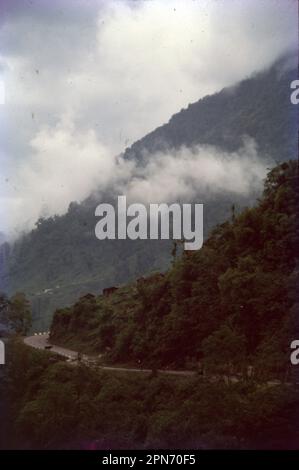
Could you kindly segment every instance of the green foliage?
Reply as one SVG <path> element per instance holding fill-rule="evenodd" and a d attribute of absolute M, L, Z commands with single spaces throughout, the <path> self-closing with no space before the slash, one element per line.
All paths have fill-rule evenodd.
<path fill-rule="evenodd" d="M 8 314 L 9 304 L 9 300 L 6 294 L 0 292 L 0 324 L 5 330 L 8 326 Z"/>
<path fill-rule="evenodd" d="M 196 378 L 157 376 L 105 372 L 80 365 L 70 365 L 44 351 L 35 351 L 14 340 L 9 346 L 7 380 L 5 388 L 9 401 L 7 405 L 8 415 L 7 424 L 2 420 L 10 448 L 56 449 L 87 448 L 94 446 L 99 449 L 168 448 L 207 448 L 288 447 L 291 441 L 296 424 L 291 422 L 288 409 L 298 405 L 298 397 L 286 386 L 259 387 L 251 383 L 232 383 L 229 388 L 222 382 L 212 383 Z"/>
<path fill-rule="evenodd" d="M 142 161 L 145 155 L 171 148 L 179 148 L 183 146 L 191 148 L 198 144 L 203 145 L 212 145 L 230 152 L 238 150 L 242 144 L 242 140 L 245 135 L 251 137 L 257 142 L 260 154 L 266 157 L 271 156 L 274 161 L 284 161 L 293 156 L 297 155 L 297 124 L 298 110 L 291 103 L 289 97 L 289 85 L 293 79 L 294 70 L 282 74 L 285 58 L 276 63 L 269 69 L 253 77 L 243 80 L 231 89 L 225 89 L 215 94 L 205 97 L 183 109 L 172 117 L 167 124 L 159 127 L 152 132 L 133 144 L 125 153 L 125 158 Z"/>
<path fill-rule="evenodd" d="M 11 325 L 13 329 L 16 333 L 26 335 L 31 327 L 32 321 L 31 309 L 30 304 L 24 293 L 18 292 L 12 296 L 9 302 L 8 313 L 8 320 Z"/>
<path fill-rule="evenodd" d="M 72 307 L 55 313 L 51 331 L 52 340 L 91 352 L 104 354 L 104 360 L 116 363 L 127 363 L 152 367 L 195 368 L 204 360 L 210 369 L 227 374 L 229 368 L 239 373 L 248 366 L 253 366 L 258 380 L 266 380 L 271 377 L 283 379 L 288 372 L 288 354 L 292 313 L 296 300 L 295 270 L 299 243 L 297 213 L 298 206 L 297 167 L 295 162 L 291 161 L 271 170 L 266 180 L 264 194 L 256 208 L 246 209 L 232 220 L 215 228 L 200 251 L 184 253 L 165 275 L 155 274 L 118 290 L 109 297 L 83 297 Z M 262 372 L 261 360 L 264 364 Z"/>
<path fill-rule="evenodd" d="M 224 375 L 228 378 L 231 376 L 235 375 L 239 372 L 243 372 L 244 367 L 246 363 L 245 361 L 246 353 L 246 337 L 237 333 L 228 325 L 223 324 L 219 329 L 203 341 L 202 346 L 206 371 L 213 374 L 214 373 Z"/>
<path fill-rule="evenodd" d="M 114 202 L 109 193 L 101 195 L 100 200 L 90 197 L 81 203 L 71 202 L 67 214 L 39 220 L 34 230 L 20 238 L 12 245 L 3 244 L 0 248 L 1 267 L 0 272 L 0 287 L 10 295 L 17 291 L 25 292 L 32 304 L 34 325 L 37 329 L 47 330 L 56 309 L 74 303 L 79 296 L 91 292 L 96 294 L 106 287 L 130 282 L 142 275 L 158 270 L 166 270 L 170 266 L 172 245 L 171 241 L 123 240 L 107 240 L 99 242 L 94 235 L 95 218 L 94 211 L 99 201 Z M 293 80 L 294 70 L 280 72 L 287 69 L 281 62 L 269 70 L 243 81 L 231 90 L 225 90 L 202 99 L 173 116 L 170 121 L 134 144 L 125 153 L 123 157 L 142 164 L 143 156 L 166 149 L 191 148 L 198 144 L 207 144 L 229 152 L 238 150 L 243 144 L 243 136 L 249 136 L 256 142 L 259 154 L 270 165 L 297 155 L 297 107 L 292 105 L 289 98 L 289 83 Z M 231 209 L 234 204 L 234 219 L 240 207 L 253 204 L 258 193 L 252 190 L 249 195 L 244 197 L 228 191 L 214 194 L 198 189 L 197 200 L 205 204 L 204 223 L 205 238 L 214 226 L 231 217 Z M 253 217 L 251 224 L 239 233 L 226 232 L 226 236 L 235 236 L 241 244 L 253 242 L 258 244 L 263 241 L 255 235 L 254 214 L 249 212 L 248 217 Z M 285 199 L 282 187 L 277 194 L 276 207 L 279 212 L 285 213 L 284 209 L 279 206 L 287 203 L 288 195 Z M 274 229 L 283 231 L 288 221 L 284 216 Z M 235 250 L 234 246 L 226 244 L 224 255 Z M 269 255 L 273 249 L 268 245 Z M 178 250 L 174 250 L 173 255 L 178 254 Z M 285 243 L 281 250 L 287 248 Z"/>
<path fill-rule="evenodd" d="M 8 350 L 7 378 L 0 394 L 5 390 L 7 421 L 5 433 L 12 448 L 88 448 L 92 445 L 102 449 L 125 448 L 297 448 L 298 434 L 295 410 L 299 408 L 298 395 L 290 384 L 288 352 L 291 334 L 295 331 L 298 309 L 297 291 L 298 283 L 298 233 L 297 216 L 298 202 L 297 169 L 295 162 L 288 162 L 271 171 L 265 183 L 265 192 L 256 208 L 246 210 L 231 221 L 218 226 L 198 252 L 183 254 L 165 275 L 155 274 L 124 287 L 107 297 L 89 295 L 82 297 L 72 306 L 55 312 L 51 332 L 52 341 L 89 353 L 102 354 L 103 360 L 152 367 L 152 374 L 109 372 L 80 365 L 68 365 L 45 351 L 35 351 L 17 342 L 12 342 Z M 166 376 L 157 372 L 158 367 L 203 369 L 204 377 Z"/>

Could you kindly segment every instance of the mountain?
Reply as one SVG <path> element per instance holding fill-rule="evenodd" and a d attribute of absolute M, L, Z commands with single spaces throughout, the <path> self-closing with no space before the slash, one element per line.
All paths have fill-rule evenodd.
<path fill-rule="evenodd" d="M 257 206 L 243 210 L 235 219 L 224 223 L 213 230 L 201 250 L 183 253 L 167 273 L 152 275 L 117 290 L 109 295 L 94 296 L 90 295 L 82 297 L 71 307 L 55 312 L 51 329 L 51 339 L 54 344 L 68 345 L 72 349 L 101 355 L 103 362 L 138 364 L 149 367 L 187 368 L 210 356 L 213 367 L 220 366 L 220 361 L 235 362 L 236 371 L 241 372 L 244 362 L 255 364 L 256 374 L 269 374 L 269 378 L 285 373 L 290 366 L 288 352 L 290 343 L 294 336 L 294 324 L 298 311 L 297 299 L 299 242 L 298 206 L 299 202 L 298 181 L 298 166 L 296 160 L 281 164 L 270 171 L 265 182 L 265 190 Z"/>
<path fill-rule="evenodd" d="M 2 448 L 31 449 L 95 449 L 99 450 L 124 449 L 299 449 L 298 417 L 299 403 L 296 369 L 290 362 L 290 341 L 295 339 L 292 319 L 298 319 L 298 266 L 299 244 L 298 207 L 298 163 L 290 160 L 271 170 L 265 182 L 265 190 L 258 204 L 218 227 L 210 235 L 201 250 L 181 256 L 167 273 L 147 277 L 103 296 L 85 295 L 72 306 L 55 312 L 51 332 L 51 342 L 70 347 L 81 353 L 81 360 L 73 362 L 47 351 L 34 349 L 23 343 L 22 338 L 12 338 L 7 345 L 7 364 L 0 371 L 0 399 L 1 413 L 0 432 Z M 102 367 L 113 362 L 117 367 Z M 89 359 L 83 353 L 94 354 Z"/>
<path fill-rule="evenodd" d="M 89 292 L 97 294 L 105 287 L 125 284 L 144 274 L 169 268 L 172 246 L 171 241 L 121 240 L 98 241 L 94 234 L 95 221 L 94 211 L 98 201 L 93 196 L 80 203 L 71 202 L 67 214 L 38 220 L 35 229 L 10 245 L 4 242 L 0 251 L 0 289 L 10 294 L 18 290 L 25 292 L 33 304 L 34 329 L 47 329 L 55 309 L 72 303 L 80 296 Z M 124 152 L 124 159 L 135 159 L 141 166 L 156 151 L 178 149 L 183 146 L 191 148 L 198 144 L 209 144 L 226 151 L 237 150 L 242 144 L 245 135 L 255 140 L 263 162 L 286 161 L 297 153 L 297 107 L 290 103 L 290 82 L 296 78 L 296 68 L 285 67 L 285 61 L 279 61 L 268 70 L 245 80 L 233 87 L 202 99 L 172 117 L 169 123 L 156 129 Z M 202 194 L 201 202 L 205 203 L 205 237 L 211 228 L 231 216 L 231 207 L 234 203 L 239 207 L 250 205 L 255 201 L 257 195 L 254 190 L 245 198 L 226 191 L 216 196 Z"/>
<path fill-rule="evenodd" d="M 125 158 L 141 161 L 147 155 L 170 148 L 192 147 L 198 144 L 205 144 L 212 145 L 229 152 L 237 151 L 241 146 L 243 137 L 250 136 L 258 143 L 259 153 L 263 158 L 269 158 L 275 161 L 284 161 L 297 154 L 298 109 L 290 101 L 290 82 L 297 78 L 297 70 L 295 65 L 291 66 L 289 62 L 290 58 L 281 58 L 272 67 L 250 78 L 244 80 L 234 86 L 203 98 L 172 116 L 168 123 L 156 129 L 132 145 L 124 154 Z"/>

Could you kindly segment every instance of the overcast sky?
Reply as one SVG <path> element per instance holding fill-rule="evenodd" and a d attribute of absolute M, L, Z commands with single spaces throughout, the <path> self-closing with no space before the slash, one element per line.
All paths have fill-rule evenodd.
<path fill-rule="evenodd" d="M 71 200 L 81 200 L 97 187 L 103 187 L 116 177 L 116 156 L 136 140 L 163 123 L 167 122 L 172 114 L 203 96 L 214 92 L 268 66 L 285 51 L 296 46 L 297 36 L 297 2 L 293 0 L 155 0 L 151 1 L 75 0 L 0 0 L 0 81 L 5 85 L 5 103 L 0 105 L 0 231 L 5 232 L 31 226 L 40 214 L 63 213 Z"/>

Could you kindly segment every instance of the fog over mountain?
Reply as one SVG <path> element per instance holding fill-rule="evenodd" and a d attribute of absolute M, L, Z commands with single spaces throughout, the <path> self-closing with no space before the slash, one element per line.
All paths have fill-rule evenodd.
<path fill-rule="evenodd" d="M 118 457 L 117 448 L 133 454 L 140 448 L 154 461 L 161 449 L 179 450 L 172 463 L 196 463 L 194 449 L 299 450 L 299 345 L 299 227 L 298 104 L 298 0 L 0 0 L 0 449 L 43 450 L 96 450 L 101 463 L 138 463 L 136 457 Z"/>
<path fill-rule="evenodd" d="M 235 84 L 240 80 L 266 68 L 297 42 L 297 25 L 296 2 L 291 1 L 254 0 L 205 2 L 155 1 L 86 1 L 62 2 L 3 0 L 0 6 L 0 80 L 4 82 L 6 91 L 6 103 L 0 106 L 0 162 L 2 176 L 0 182 L 0 230 L 16 237 L 23 231 L 32 228 L 38 217 L 65 213 L 71 200 L 82 201 L 93 191 L 134 175 L 131 164 L 116 157 L 134 142 L 169 119 L 172 114 L 203 97 Z M 170 144 L 176 147 L 181 138 L 177 133 L 178 143 L 172 135 Z M 205 137 L 201 144 L 218 145 Z M 241 132 L 240 141 L 233 151 L 243 147 Z M 192 141 L 192 147 L 200 143 Z"/>
<path fill-rule="evenodd" d="M 99 202 L 113 202 L 118 194 L 126 194 L 130 202 L 181 202 L 194 201 L 204 204 L 204 236 L 208 235 L 212 227 L 230 218 L 233 204 L 238 212 L 241 207 L 254 204 L 262 188 L 262 181 L 268 169 L 274 166 L 277 161 L 285 161 L 296 156 L 297 140 L 297 107 L 290 104 L 289 85 L 296 75 L 296 67 L 280 67 L 283 73 L 276 73 L 277 63 L 271 68 L 239 84 L 234 90 L 228 89 L 202 99 L 173 116 L 167 123 L 146 136 L 118 157 L 101 158 L 102 169 L 98 176 L 79 164 L 79 150 L 82 143 L 79 134 L 71 147 L 73 160 L 78 159 L 81 179 L 73 174 L 71 179 L 74 183 L 81 182 L 87 196 L 82 203 L 72 202 L 64 215 L 41 219 L 35 229 L 9 246 L 5 243 L 0 250 L 0 281 L 1 289 L 11 293 L 17 290 L 25 291 L 33 303 L 35 328 L 47 328 L 55 308 L 68 304 L 87 292 L 100 292 L 103 288 L 129 282 L 149 272 L 167 269 L 171 260 L 172 242 L 165 240 L 111 240 L 99 241 L 95 236 L 95 208 Z M 65 152 L 69 142 L 62 131 L 57 128 L 57 136 L 52 140 L 53 146 L 45 152 L 45 168 L 50 167 L 46 163 L 62 147 Z M 44 169 L 45 187 L 51 187 L 51 178 L 58 178 L 54 164 L 51 174 Z M 89 176 L 93 177 L 95 190 L 89 194 Z M 48 201 L 48 208 L 56 204 L 54 191 Z M 93 158 L 94 146 L 90 145 L 88 158 Z M 72 170 L 65 166 L 61 176 L 62 185 L 64 173 Z M 283 65 L 289 62 L 288 58 L 278 64 Z M 66 120 L 66 124 L 71 130 L 71 124 Z M 101 184 L 96 183 L 101 176 Z M 90 134 L 91 141 L 96 137 Z"/>

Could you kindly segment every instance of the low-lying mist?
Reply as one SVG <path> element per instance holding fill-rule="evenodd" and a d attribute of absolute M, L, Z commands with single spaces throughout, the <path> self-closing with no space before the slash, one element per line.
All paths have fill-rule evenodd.
<path fill-rule="evenodd" d="M 243 146 L 236 152 L 230 153 L 224 152 L 212 146 L 200 145 L 190 149 L 183 147 L 178 150 L 170 149 L 163 153 L 145 154 L 142 166 L 135 162 L 126 160 L 121 156 L 113 156 L 110 150 L 99 142 L 93 131 L 78 133 L 69 119 L 65 118 L 54 130 L 45 128 L 31 141 L 32 154 L 29 162 L 17 168 L 12 181 L 7 182 L 8 192 L 7 203 L 1 218 L 6 220 L 6 226 L 1 230 L 12 239 L 33 228 L 38 218 L 65 214 L 71 201 L 81 202 L 92 194 L 97 200 L 104 201 L 107 194 L 116 196 L 123 194 L 127 196 L 128 202 L 155 203 L 169 203 L 181 201 L 194 201 L 200 203 L 203 195 L 205 200 L 216 195 L 230 193 L 244 197 L 257 193 L 267 172 L 265 158 L 260 158 L 254 139 L 244 138 Z"/>

